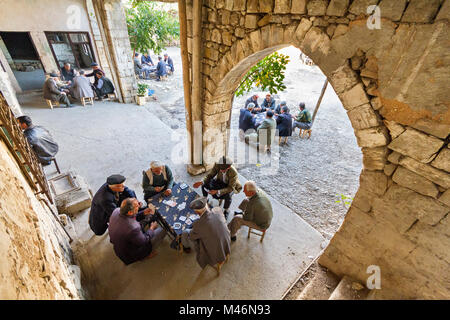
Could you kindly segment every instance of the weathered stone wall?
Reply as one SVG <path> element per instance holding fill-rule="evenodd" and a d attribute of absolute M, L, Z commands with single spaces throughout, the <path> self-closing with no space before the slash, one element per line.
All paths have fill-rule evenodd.
<path fill-rule="evenodd" d="M 294 45 L 311 58 L 321 68 L 340 98 L 354 129 L 358 144 L 362 148 L 364 168 L 361 174 L 359 190 L 343 224 L 321 257 L 320 262 L 339 275 L 347 274 L 365 282 L 369 275 L 366 271 L 369 265 L 377 265 L 381 268 L 382 288 L 396 293 L 398 297 L 418 298 L 450 298 L 450 233 L 449 148 L 450 120 L 448 80 L 450 57 L 449 27 L 450 1 L 430 0 L 353 0 L 204 0 L 203 5 L 203 103 L 201 107 L 204 133 L 211 129 L 218 130 L 220 139 L 213 139 L 206 133 L 203 138 L 203 163 L 207 168 L 214 157 L 209 157 L 208 150 L 226 150 L 227 132 L 234 91 L 247 71 L 263 57 L 285 46 Z M 381 11 L 381 28 L 368 28 L 367 6 L 378 4 Z M 192 1 L 187 1 L 188 35 L 188 51 L 192 62 L 192 30 L 193 18 Z"/>
<path fill-rule="evenodd" d="M 0 139 L 0 257 L 0 276 L 2 280 L 0 287 L 0 299 L 83 299 L 79 279 L 78 267 L 72 265 L 71 249 L 67 238 L 47 207 L 34 194 L 4 143 Z"/>

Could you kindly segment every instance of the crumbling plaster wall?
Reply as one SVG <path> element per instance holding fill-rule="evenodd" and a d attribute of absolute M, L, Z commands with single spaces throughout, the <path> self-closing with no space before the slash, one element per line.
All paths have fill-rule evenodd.
<path fill-rule="evenodd" d="M 67 238 L 47 207 L 34 194 L 3 141 L 0 140 L 0 257 L 0 277 L 1 281 L 0 290 L 0 299 L 83 299 L 80 285 L 78 267 L 72 265 L 71 249 Z"/>
<path fill-rule="evenodd" d="M 222 133 L 221 139 L 212 139 L 207 134 L 203 135 L 203 163 L 207 168 L 213 159 L 208 157 L 207 150 L 225 150 L 233 95 L 242 78 L 252 65 L 265 56 L 284 46 L 294 45 L 311 57 L 324 73 L 340 98 L 354 129 L 358 144 L 362 148 L 364 168 L 360 178 L 360 187 L 344 222 L 321 257 L 319 262 L 339 275 L 349 275 L 365 282 L 369 276 L 367 266 L 374 265 L 380 266 L 382 288 L 404 298 L 450 298 L 450 178 L 450 151 L 449 147 L 450 121 L 448 78 L 450 62 L 449 20 L 450 14 L 450 0 L 353 0 L 204 0 L 203 5 L 203 61 L 203 104 L 191 108 L 201 108 L 204 133 L 213 128 Z M 370 29 L 367 25 L 367 6 L 379 5 L 381 16 L 381 29 Z M 188 44 L 189 59 L 192 66 L 193 32 L 193 0 L 187 0 Z"/>

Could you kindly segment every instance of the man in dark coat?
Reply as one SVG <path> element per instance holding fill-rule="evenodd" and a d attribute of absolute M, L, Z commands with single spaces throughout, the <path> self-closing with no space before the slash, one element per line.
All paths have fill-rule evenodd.
<path fill-rule="evenodd" d="M 66 63 L 65 62 L 64 67 L 61 71 L 62 76 L 62 80 L 67 81 L 73 82 L 72 81 L 75 76 L 76 76 L 75 71 L 71 66 L 70 63 Z"/>
<path fill-rule="evenodd" d="M 231 251 L 230 233 L 227 227 L 221 208 L 217 207 L 210 210 L 207 204 L 206 198 L 200 198 L 190 202 L 190 208 L 194 210 L 200 217 L 193 224 L 192 230 L 188 229 L 183 232 L 181 238 L 185 252 L 190 252 L 190 248 L 193 247 L 196 253 L 196 260 L 202 269 L 208 265 L 213 266 L 226 260 Z"/>
<path fill-rule="evenodd" d="M 241 140 L 243 140 L 246 132 L 250 129 L 255 129 L 255 119 L 253 115 L 252 116 L 252 111 L 254 107 L 254 103 L 249 103 L 246 108 L 244 108 L 240 109 L 239 123 L 240 135 Z"/>
<path fill-rule="evenodd" d="M 164 56 L 164 61 L 170 69 L 173 74 L 174 71 L 174 66 L 172 58 L 169 57 L 167 53 L 165 53 Z"/>
<path fill-rule="evenodd" d="M 100 69 L 98 64 L 94 62 L 94 63 L 91 64 L 91 66 L 93 70 L 91 73 L 87 74 L 86 73 L 86 77 L 94 77 L 94 87 L 96 87 L 99 79 L 96 75 L 100 73 L 103 76 L 105 76 L 105 72 L 104 71 Z"/>
<path fill-rule="evenodd" d="M 43 165 L 49 165 L 56 154 L 59 148 L 57 143 L 53 139 L 50 133 L 44 128 L 40 126 L 34 126 L 30 117 L 26 116 L 21 116 L 17 118 L 20 127 L 24 130 L 23 132 L 28 141 L 30 145 L 34 151 L 39 161 Z"/>
<path fill-rule="evenodd" d="M 279 132 L 279 137 L 287 137 L 292 135 L 292 116 L 289 112 L 288 110 L 289 110 L 287 106 L 283 106 L 281 110 L 282 113 L 278 116 L 276 121 L 277 125 L 277 128 Z"/>
<path fill-rule="evenodd" d="M 281 101 L 279 105 L 276 107 L 274 111 L 275 115 L 278 115 L 282 113 L 282 111 L 281 113 L 283 107 L 286 106 L 287 106 L 287 105 L 286 101 Z"/>
<path fill-rule="evenodd" d="M 127 265 L 143 259 L 152 257 L 157 253 L 153 250 L 161 243 L 167 232 L 159 226 L 153 217 L 149 219 L 150 225 L 147 231 L 144 230 L 139 222 L 149 215 L 154 215 L 155 211 L 155 207 L 151 205 L 146 209 L 139 211 L 139 203 L 137 199 L 133 198 L 127 198 L 122 203 L 120 207 L 115 209 L 110 217 L 108 230 L 109 230 L 110 241 L 113 245 L 115 254 Z"/>
<path fill-rule="evenodd" d="M 161 56 L 158 56 L 158 61 L 156 73 L 157 77 L 157 81 L 160 81 L 162 76 L 168 75 L 167 74 L 167 66 L 165 62 L 163 61 Z"/>
<path fill-rule="evenodd" d="M 108 222 L 113 211 L 120 206 L 123 200 L 127 198 L 136 198 L 135 192 L 127 187 L 123 184 L 126 179 L 121 175 L 112 175 L 107 178 L 106 183 L 102 185 L 93 198 L 89 218 L 89 224 L 92 230 L 96 235 L 100 235 L 104 234 L 108 227 Z"/>
<path fill-rule="evenodd" d="M 100 101 L 105 97 L 107 97 L 109 93 L 114 93 L 115 89 L 110 79 L 106 77 L 102 74 L 97 72 L 96 77 L 98 81 L 96 86 L 94 83 L 95 89 L 95 91 L 97 96 Z"/>
<path fill-rule="evenodd" d="M 59 79 L 58 74 L 54 73 L 51 73 L 49 78 L 45 81 L 43 88 L 43 93 L 44 99 L 55 101 L 66 104 L 68 108 L 69 107 L 73 107 L 73 105 L 71 104 L 66 92 L 62 90 L 59 89 L 56 82 Z"/>
<path fill-rule="evenodd" d="M 194 188 L 202 187 L 203 196 L 207 198 L 209 193 L 214 198 L 220 200 L 224 200 L 224 214 L 226 220 L 229 214 L 229 210 L 232 200 L 233 193 L 238 193 L 242 190 L 242 186 L 238 179 L 238 173 L 234 166 L 232 166 L 233 162 L 231 158 L 223 156 L 218 160 L 205 178 L 201 181 L 194 183 Z"/>
<path fill-rule="evenodd" d="M 150 55 L 148 53 L 144 53 L 141 57 L 141 63 L 144 65 L 150 66 L 154 66 L 154 64 L 152 60 Z"/>

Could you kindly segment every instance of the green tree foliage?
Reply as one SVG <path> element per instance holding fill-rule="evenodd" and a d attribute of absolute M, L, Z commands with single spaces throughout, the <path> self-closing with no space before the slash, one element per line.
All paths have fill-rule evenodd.
<path fill-rule="evenodd" d="M 236 92 L 236 96 L 240 96 L 247 92 L 249 92 L 254 86 L 259 88 L 263 91 L 268 91 L 273 94 L 286 89 L 284 83 L 286 65 L 288 64 L 290 57 L 276 52 L 266 57 L 251 68 L 241 82 Z"/>
<path fill-rule="evenodd" d="M 160 9 L 155 3 L 147 1 L 141 1 L 135 0 L 131 2 L 131 7 L 126 9 L 126 17 L 131 46 L 134 51 L 143 53 L 150 49 L 156 54 L 159 54 L 171 40 L 179 38 L 179 20 L 176 12 L 172 11 L 165 11 Z"/>

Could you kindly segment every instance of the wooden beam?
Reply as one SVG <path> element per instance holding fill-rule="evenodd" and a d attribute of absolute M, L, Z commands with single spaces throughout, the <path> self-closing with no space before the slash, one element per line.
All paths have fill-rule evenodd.
<path fill-rule="evenodd" d="M 188 54 L 187 35 L 187 23 L 186 4 L 185 0 L 178 0 L 178 4 L 180 25 L 180 40 L 181 52 L 183 75 L 183 80 L 184 96 L 186 112 L 186 125 L 188 133 L 188 141 L 189 163 L 192 163 L 193 157 L 193 139 L 191 138 L 192 134 L 192 116 L 191 93 L 191 85 L 190 78 L 189 74 L 190 70 Z"/>
<path fill-rule="evenodd" d="M 312 118 L 312 124 L 313 124 L 317 113 L 321 103 L 323 97 L 328 83 L 328 79 L 326 79 L 322 88 L 322 90 L 319 98 L 316 105 Z M 312 125 L 311 126 L 312 128 Z"/>

